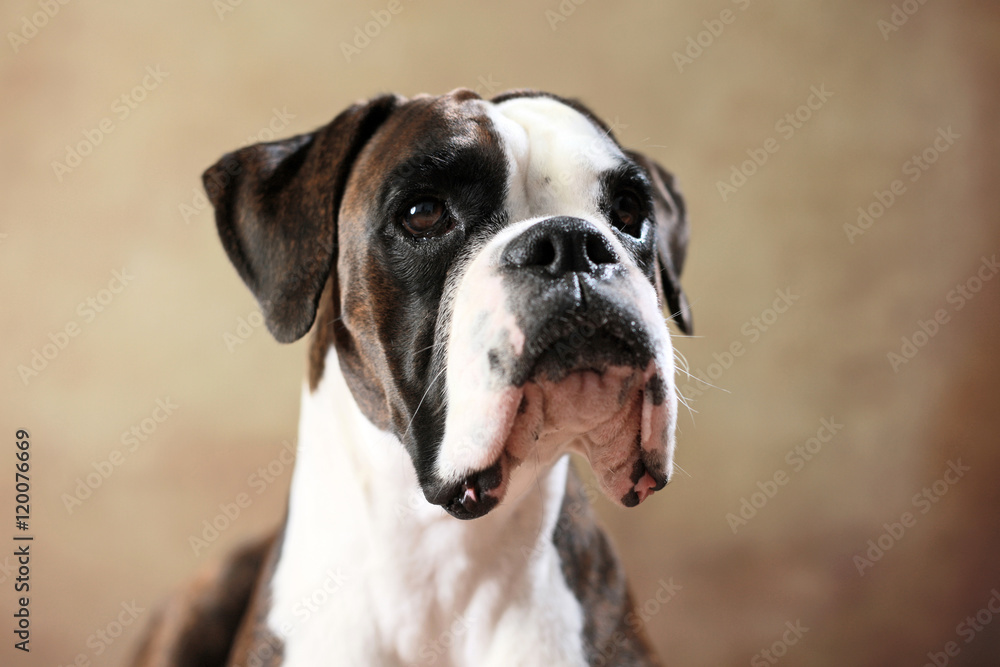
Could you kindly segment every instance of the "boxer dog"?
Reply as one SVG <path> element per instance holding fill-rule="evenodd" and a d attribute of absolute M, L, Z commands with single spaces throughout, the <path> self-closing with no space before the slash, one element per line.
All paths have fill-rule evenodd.
<path fill-rule="evenodd" d="M 316 132 L 243 148 L 225 156 L 203 175 L 223 246 L 239 274 L 257 298 L 268 328 L 279 342 L 294 342 L 312 329 L 308 377 L 303 388 L 298 450 L 285 522 L 273 537 L 244 549 L 161 608 L 135 664 L 161 666 L 554 666 L 659 664 L 643 631 L 618 560 L 588 506 L 588 489 L 569 466 L 570 451 L 588 460 L 599 490 L 620 506 L 633 508 L 667 483 L 671 475 L 677 405 L 672 345 L 663 310 L 688 334 L 692 318 L 679 281 L 688 239 L 684 205 L 670 174 L 646 157 L 620 147 L 607 125 L 580 103 L 537 91 L 515 90 L 488 100 L 462 89 L 440 96 L 382 96 L 350 107 Z"/>

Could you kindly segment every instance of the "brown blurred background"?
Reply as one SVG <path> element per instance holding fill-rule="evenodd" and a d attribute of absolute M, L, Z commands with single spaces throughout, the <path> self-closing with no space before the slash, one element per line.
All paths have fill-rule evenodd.
<path fill-rule="evenodd" d="M 502 3 L 403 1 L 386 26 L 371 23 L 390 3 L 284 2 L 67 3 L 16 0 L 2 5 L 0 209 L 2 485 L 0 541 L 12 545 L 14 431 L 29 428 L 33 453 L 31 654 L 12 650 L 12 559 L 0 556 L 0 664 L 14 665 L 119 664 L 131 651 L 156 599 L 239 542 L 270 529 L 283 513 L 289 469 L 261 488 L 249 479 L 294 439 L 306 344 L 279 345 L 257 324 L 255 303 L 226 260 L 200 193 L 199 173 L 223 153 L 250 141 L 311 130 L 355 100 L 390 90 L 408 95 L 470 86 L 487 96 L 512 87 L 534 87 L 580 98 L 615 126 L 622 143 L 650 154 L 678 175 L 687 197 L 693 234 L 684 281 L 694 311 L 696 335 L 675 345 L 713 386 L 679 376 L 694 411 L 681 414 L 677 482 L 635 511 L 598 504 L 630 571 L 635 598 L 654 640 L 671 665 L 974 665 L 1000 665 L 1000 622 L 987 607 L 1000 585 L 999 279 L 987 261 L 1000 251 L 997 196 L 1000 57 L 1000 8 L 986 2 L 760 2 L 664 3 L 554 0 Z M 216 540 L 196 554 L 188 539 L 241 492 L 253 502 Z M 873 222 L 858 227 L 859 206 L 871 212 Z"/>

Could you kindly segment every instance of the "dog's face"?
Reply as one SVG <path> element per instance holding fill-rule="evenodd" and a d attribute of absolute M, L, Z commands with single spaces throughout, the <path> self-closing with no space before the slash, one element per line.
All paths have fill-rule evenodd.
<path fill-rule="evenodd" d="M 470 91 L 460 90 L 438 97 L 383 97 L 350 108 L 315 133 L 245 148 L 224 157 L 204 175 L 223 243 L 240 273 L 260 301 L 269 329 L 284 343 L 302 337 L 317 319 L 311 358 L 311 385 L 320 383 L 331 346 L 361 410 L 376 426 L 394 433 L 408 450 L 426 498 L 460 519 L 481 517 L 503 499 L 518 468 L 529 475 L 570 449 L 587 457 L 607 497 L 631 507 L 665 484 L 671 474 L 676 414 L 672 347 L 661 309 L 667 307 L 683 331 L 690 332 L 690 314 L 678 281 L 688 238 L 683 205 L 669 174 L 643 156 L 621 149 L 604 125 L 579 104 L 539 93 L 515 90 L 486 102 Z"/>

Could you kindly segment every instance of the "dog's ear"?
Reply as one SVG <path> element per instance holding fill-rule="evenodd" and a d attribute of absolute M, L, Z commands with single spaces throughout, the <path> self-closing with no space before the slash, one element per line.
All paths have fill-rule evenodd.
<path fill-rule="evenodd" d="M 626 151 L 627 155 L 641 166 L 646 171 L 653 189 L 654 216 L 657 227 L 657 255 L 664 300 L 674 321 L 683 333 L 690 335 L 693 330 L 692 316 L 688 302 L 680 283 L 680 277 L 685 259 L 689 235 L 685 204 L 673 176 L 656 162 L 635 151 Z"/>
<path fill-rule="evenodd" d="M 203 174 L 203 184 L 214 208 L 219 236 L 230 259 L 259 302 L 269 330 L 279 342 L 291 342 L 303 337 L 313 324 L 320 295 L 335 263 L 337 216 L 346 183 L 356 156 L 397 104 L 395 96 L 385 96 L 349 107 L 329 124 L 313 132 L 282 140 L 252 145 L 227 154 Z"/>

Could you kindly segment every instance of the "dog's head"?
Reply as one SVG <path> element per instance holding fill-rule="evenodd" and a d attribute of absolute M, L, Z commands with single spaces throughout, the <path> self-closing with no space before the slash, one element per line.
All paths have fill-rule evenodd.
<path fill-rule="evenodd" d="M 586 455 L 606 496 L 631 507 L 665 484 L 671 474 L 677 404 L 672 347 L 661 309 L 667 308 L 681 330 L 689 334 L 692 320 L 679 280 L 688 239 L 684 205 L 670 174 L 640 154 L 622 149 L 605 124 L 576 102 L 533 91 L 513 91 L 487 101 L 466 89 L 435 97 L 384 96 L 351 107 L 314 133 L 250 146 L 225 156 L 203 176 L 226 252 L 259 301 L 270 332 L 282 343 L 297 340 L 317 321 L 312 347 L 310 381 L 313 390 L 322 379 L 331 347 L 361 410 L 374 424 L 398 437 L 409 453 L 426 499 L 462 519 L 476 518 L 490 511 L 507 493 L 515 469 L 537 470 L 568 450 Z"/>

